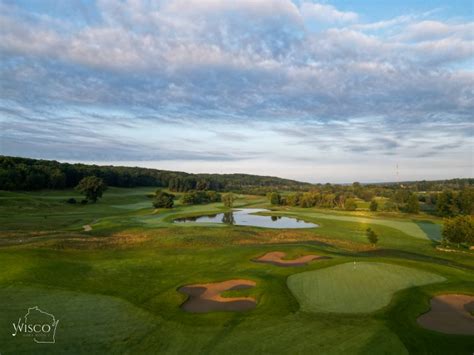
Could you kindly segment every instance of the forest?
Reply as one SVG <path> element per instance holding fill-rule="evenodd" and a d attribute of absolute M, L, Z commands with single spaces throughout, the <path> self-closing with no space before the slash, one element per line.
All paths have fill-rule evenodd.
<path fill-rule="evenodd" d="M 275 189 L 280 190 L 305 191 L 311 188 L 312 184 L 274 177 L 243 174 L 192 174 L 188 173 L 136 167 L 104 166 L 80 164 L 61 163 L 56 161 L 4 156 L 0 156 L 0 190 L 24 190 L 28 191 L 44 189 L 61 189 L 75 187 L 86 176 L 96 176 L 104 180 L 106 185 L 116 187 L 131 187 L 152 186 L 168 188 L 172 191 L 181 192 L 196 190 L 230 191 L 262 195 Z"/>

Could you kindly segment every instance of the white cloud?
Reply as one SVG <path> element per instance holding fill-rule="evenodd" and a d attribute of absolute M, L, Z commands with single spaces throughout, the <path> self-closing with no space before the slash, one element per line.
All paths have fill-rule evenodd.
<path fill-rule="evenodd" d="M 352 26 L 352 28 L 359 30 L 379 30 L 384 29 L 403 24 L 413 21 L 416 17 L 412 15 L 403 15 L 391 19 L 385 20 L 369 23 L 359 23 Z"/>
<path fill-rule="evenodd" d="M 177 16 L 204 16 L 228 14 L 234 15 L 237 14 L 243 14 L 257 18 L 274 17 L 285 17 L 294 21 L 298 22 L 300 17 L 297 7 L 290 0 L 245 0 L 233 1 L 211 0 L 174 0 L 167 3 L 162 9 L 163 13 L 170 14 Z"/>
<path fill-rule="evenodd" d="M 358 20 L 358 14 L 354 12 L 345 12 L 337 10 L 334 6 L 325 4 L 314 3 L 310 2 L 303 2 L 300 7 L 301 15 L 307 20 L 313 20 L 318 22 L 327 23 L 340 23 L 353 22 Z"/>
<path fill-rule="evenodd" d="M 433 64 L 434 63 L 458 62 L 465 60 L 472 60 L 474 53 L 474 46 L 472 41 L 468 41 L 455 38 L 444 38 L 438 40 L 428 41 L 424 41 L 415 45 L 414 47 L 414 51 L 419 57 L 426 58 L 426 62 Z"/>
<path fill-rule="evenodd" d="M 399 37 L 404 40 L 419 41 L 425 41 L 441 39 L 449 37 L 474 41 L 474 23 L 450 24 L 438 21 L 422 21 L 420 22 L 413 23 L 406 27 Z"/>

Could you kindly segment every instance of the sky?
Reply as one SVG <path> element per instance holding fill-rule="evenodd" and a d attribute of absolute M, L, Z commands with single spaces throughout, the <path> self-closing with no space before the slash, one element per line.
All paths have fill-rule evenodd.
<path fill-rule="evenodd" d="M 277 176 L 312 182 L 348 183 L 353 181 L 372 182 L 473 177 L 474 69 L 474 6 L 471 0 L 326 1 L 254 0 L 124 0 L 0 0 L 0 154 L 74 162 L 136 166 L 192 172 L 227 173 L 246 173 Z"/>

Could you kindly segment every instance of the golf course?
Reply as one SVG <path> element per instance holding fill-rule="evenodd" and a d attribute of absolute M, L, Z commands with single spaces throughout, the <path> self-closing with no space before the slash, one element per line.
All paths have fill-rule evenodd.
<path fill-rule="evenodd" d="M 0 0 L 0 355 L 474 355 L 474 0 L 362 1 L 324 0 Z"/>
<path fill-rule="evenodd" d="M 418 318 L 430 311 L 433 297 L 458 293 L 467 305 L 474 295 L 474 252 L 470 250 L 443 251 L 439 246 L 444 220 L 434 215 L 372 212 L 360 206 L 355 211 L 327 210 L 316 207 L 306 208 L 271 204 L 264 195 L 236 194 L 232 209 L 219 202 L 185 205 L 177 192 L 174 208 L 154 208 L 150 199 L 156 186 L 129 188 L 109 187 L 99 202 L 84 204 L 65 203 L 69 199 L 82 199 L 77 190 L 0 191 L 0 351 L 1 355 L 21 353 L 49 354 L 54 353 L 102 354 L 106 353 L 221 354 L 226 352 L 236 354 L 473 354 L 474 336 L 467 327 L 474 322 L 471 310 L 462 316 L 466 324 L 464 334 L 448 333 L 424 327 Z M 54 344 L 38 344 L 27 336 L 13 336 L 13 324 L 34 306 L 54 315 L 58 322 Z M 215 223 L 198 217 L 217 215 L 232 219 L 233 223 Z M 375 246 L 365 237 L 368 227 L 380 238 Z M 279 224 L 273 229 L 271 223 L 295 223 L 291 229 Z M 265 226 L 239 225 L 255 221 L 263 221 Z"/>

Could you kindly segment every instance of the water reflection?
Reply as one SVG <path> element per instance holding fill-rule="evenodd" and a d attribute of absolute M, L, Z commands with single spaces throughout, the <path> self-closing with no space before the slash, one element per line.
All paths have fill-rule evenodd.
<path fill-rule="evenodd" d="M 278 216 L 265 216 L 254 214 L 258 212 L 270 212 L 269 210 L 263 209 L 240 209 L 222 213 L 199 216 L 179 218 L 174 221 L 177 223 L 218 223 L 231 225 L 252 226 L 267 228 L 275 228 L 279 229 L 290 228 L 311 228 L 318 227 L 318 225 L 300 220 L 295 218 Z"/>
<path fill-rule="evenodd" d="M 222 218 L 222 223 L 226 224 L 233 225 L 235 224 L 235 220 L 234 215 L 232 211 L 228 212 L 224 212 Z"/>

